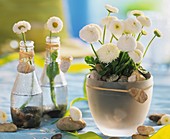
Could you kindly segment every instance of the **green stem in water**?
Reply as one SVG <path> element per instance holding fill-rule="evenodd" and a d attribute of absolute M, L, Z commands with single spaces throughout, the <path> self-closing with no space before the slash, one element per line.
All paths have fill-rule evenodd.
<path fill-rule="evenodd" d="M 55 107 L 58 109 L 58 105 L 57 105 L 55 92 L 54 83 L 54 79 L 50 79 L 50 89 L 51 95 L 51 99 Z"/>
<path fill-rule="evenodd" d="M 22 33 L 22 37 L 25 45 L 26 52 L 27 52 L 26 39 L 26 37 L 24 33 Z"/>
<path fill-rule="evenodd" d="M 52 33 L 50 30 L 50 36 L 49 34 L 50 39 L 50 43 L 51 43 Z"/>
<path fill-rule="evenodd" d="M 97 59 L 99 59 L 97 54 L 94 48 L 93 44 L 90 44 L 95 55 Z"/>
<path fill-rule="evenodd" d="M 147 52 L 149 47 L 155 38 L 157 36 L 155 35 L 150 41 L 147 46 L 144 52 L 143 57 L 144 58 L 146 54 L 146 52 Z"/>
<path fill-rule="evenodd" d="M 114 39 L 118 41 L 118 39 L 113 33 L 112 36 L 110 40 L 110 44 L 111 42 L 112 44 L 113 38 L 116 38 Z"/>

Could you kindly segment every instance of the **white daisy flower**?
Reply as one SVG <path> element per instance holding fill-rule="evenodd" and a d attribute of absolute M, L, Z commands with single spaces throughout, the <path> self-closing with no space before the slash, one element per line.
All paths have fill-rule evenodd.
<path fill-rule="evenodd" d="M 97 54 L 99 58 L 100 61 L 104 63 L 109 63 L 116 59 L 119 55 L 120 51 L 117 46 L 111 43 L 107 43 L 109 44 L 104 44 L 97 52 Z"/>
<path fill-rule="evenodd" d="M 138 16 L 137 19 L 141 24 L 143 26 L 150 27 L 151 25 L 151 21 L 148 17 L 144 16 Z"/>
<path fill-rule="evenodd" d="M 7 120 L 7 114 L 5 112 L 1 111 L 0 112 L 0 123 L 5 123 Z"/>
<path fill-rule="evenodd" d="M 170 115 L 166 114 L 162 116 L 160 120 L 160 121 L 162 125 L 166 125 L 170 124 Z"/>
<path fill-rule="evenodd" d="M 104 27 L 105 24 L 108 28 L 109 27 L 111 22 L 115 20 L 118 20 L 118 18 L 114 16 L 106 16 L 108 17 L 103 18 L 101 22 L 101 23 Z"/>
<path fill-rule="evenodd" d="M 124 26 L 123 22 L 119 20 L 114 20 L 116 21 L 112 21 L 108 29 L 109 29 L 112 34 L 118 35 L 122 35 L 122 34 L 124 31 Z"/>
<path fill-rule="evenodd" d="M 121 50 L 126 52 L 135 50 L 136 46 L 137 48 L 137 43 L 135 39 L 132 35 L 122 35 L 119 39 L 117 43 L 118 48 Z"/>
<path fill-rule="evenodd" d="M 80 38 L 85 41 L 89 43 L 93 43 L 98 41 L 99 39 L 100 41 L 101 36 L 101 32 L 100 32 L 98 27 L 97 26 L 93 24 L 90 24 L 85 26 L 80 30 L 79 34 Z"/>
<path fill-rule="evenodd" d="M 105 7 L 108 12 L 113 13 L 118 13 L 119 11 L 119 9 L 108 4 L 106 4 Z"/>
<path fill-rule="evenodd" d="M 130 18 L 129 18 L 125 20 L 124 23 L 124 32 L 129 33 L 135 34 L 140 32 L 142 30 L 142 26 L 140 22 L 136 19 Z"/>
<path fill-rule="evenodd" d="M 136 49 L 133 51 L 128 52 L 129 57 L 136 63 L 142 62 L 141 61 L 143 57 L 143 54 L 142 53 L 139 49 Z"/>
<path fill-rule="evenodd" d="M 96 24 L 89 24 L 92 26 L 96 27 L 100 34 L 101 37 L 102 35 L 102 30 L 100 26 Z"/>
<path fill-rule="evenodd" d="M 135 17 L 142 16 L 145 14 L 141 11 L 139 10 L 133 10 L 129 13 L 132 15 L 137 16 Z"/>
<path fill-rule="evenodd" d="M 20 21 L 16 23 L 13 25 L 13 32 L 17 34 L 19 34 L 24 33 L 31 29 L 31 26 L 29 22 L 25 21 Z"/>
<path fill-rule="evenodd" d="M 144 47 L 142 43 L 138 41 L 137 40 L 137 45 L 136 49 L 140 50 L 143 54 L 144 52 Z"/>
<path fill-rule="evenodd" d="M 53 33 L 57 33 L 61 31 L 63 27 L 63 23 L 61 19 L 58 17 L 52 16 L 54 17 L 50 17 L 47 22 L 47 26 L 48 30 L 49 30 Z"/>

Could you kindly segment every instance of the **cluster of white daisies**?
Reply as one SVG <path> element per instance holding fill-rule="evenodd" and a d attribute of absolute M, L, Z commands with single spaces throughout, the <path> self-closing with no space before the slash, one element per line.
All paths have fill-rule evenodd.
<path fill-rule="evenodd" d="M 85 26 L 80 30 L 79 34 L 81 39 L 88 43 L 90 43 L 94 52 L 96 56 L 101 62 L 106 63 L 110 63 L 114 60 L 118 58 L 121 51 L 123 52 L 127 52 L 130 58 L 136 63 L 140 63 L 145 55 L 148 48 L 151 43 L 155 37 L 159 37 L 162 35 L 161 34 L 158 30 L 154 30 L 154 37 L 145 49 L 144 48 L 143 44 L 139 41 L 141 36 L 148 34 L 143 30 L 145 26 L 146 27 L 150 27 L 151 25 L 151 20 L 146 16 L 145 16 L 143 12 L 138 10 L 131 11 L 131 15 L 133 15 L 133 17 L 128 18 L 125 20 L 121 20 L 114 16 L 110 16 L 111 13 L 118 13 L 119 10 L 117 8 L 107 4 L 105 7 L 108 12 L 108 16 L 103 19 L 101 23 L 102 23 L 104 30 L 103 32 L 101 28 L 99 25 L 95 24 L 90 24 Z M 109 43 L 105 43 L 105 37 L 106 29 L 109 30 L 112 35 Z M 101 43 L 102 47 L 96 51 L 95 50 L 92 44 L 99 41 Z M 117 44 L 112 43 L 113 39 L 117 40 Z"/>

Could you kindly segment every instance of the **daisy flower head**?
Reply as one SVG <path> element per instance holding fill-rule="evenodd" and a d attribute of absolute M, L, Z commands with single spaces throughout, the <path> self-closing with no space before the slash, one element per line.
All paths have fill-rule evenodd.
<path fill-rule="evenodd" d="M 128 52 L 129 57 L 136 63 L 142 62 L 141 61 L 143 57 L 143 54 L 142 53 L 139 49 L 136 49 L 133 51 Z"/>
<path fill-rule="evenodd" d="M 107 43 L 109 44 L 104 44 L 97 52 L 97 54 L 99 58 L 100 61 L 104 63 L 110 63 L 117 58 L 118 58 L 120 51 L 117 46 L 111 43 Z"/>
<path fill-rule="evenodd" d="M 98 42 L 96 41 L 100 40 L 101 36 L 101 32 L 100 32 L 98 27 L 97 26 L 93 24 L 90 24 L 85 26 L 80 30 L 79 34 L 80 38 L 86 42 L 91 43 Z"/>
<path fill-rule="evenodd" d="M 47 26 L 48 30 L 49 30 L 53 33 L 57 33 L 61 31 L 63 27 L 63 23 L 61 19 L 58 17 L 52 16 L 54 17 L 50 17 L 47 22 Z"/>
<path fill-rule="evenodd" d="M 142 26 L 140 22 L 136 19 L 132 18 L 129 18 L 125 20 L 124 23 L 124 32 L 127 33 L 132 34 L 130 33 L 134 34 L 138 33 L 142 30 Z"/>
<path fill-rule="evenodd" d="M 109 31 L 113 34 L 117 35 L 121 35 L 124 31 L 124 25 L 122 21 L 118 20 L 113 20 L 115 21 L 112 21 L 109 27 Z"/>
<path fill-rule="evenodd" d="M 143 54 L 144 52 L 144 47 L 142 43 L 138 41 L 137 40 L 137 45 L 136 49 L 140 50 Z"/>
<path fill-rule="evenodd" d="M 5 123 L 7 120 L 7 114 L 5 112 L 1 111 L 0 112 L 0 123 Z"/>
<path fill-rule="evenodd" d="M 108 16 L 102 19 L 101 23 L 103 26 L 106 25 L 106 27 L 109 27 L 111 22 L 115 20 L 118 20 L 118 18 L 114 16 Z"/>
<path fill-rule="evenodd" d="M 144 13 L 142 11 L 138 10 L 133 10 L 129 13 L 132 15 L 136 16 L 136 17 L 140 16 L 144 16 Z"/>
<path fill-rule="evenodd" d="M 137 48 L 137 43 L 135 39 L 132 35 L 125 35 L 127 34 L 123 35 L 118 39 L 117 45 L 119 49 L 126 52 L 135 50 L 136 46 Z"/>
<path fill-rule="evenodd" d="M 141 24 L 143 26 L 150 27 L 151 25 L 151 21 L 148 17 L 144 16 L 138 16 L 137 19 Z"/>
<path fill-rule="evenodd" d="M 106 10 L 110 13 L 118 13 L 119 11 L 119 9 L 108 4 L 105 5 Z"/>
<path fill-rule="evenodd" d="M 25 21 L 20 21 L 16 23 L 13 25 L 13 32 L 17 34 L 21 34 L 26 32 L 31 29 L 31 26 L 29 22 Z"/>
<path fill-rule="evenodd" d="M 102 30 L 100 26 L 96 24 L 89 24 L 92 26 L 96 27 L 96 28 L 99 32 L 101 37 L 102 35 Z"/>

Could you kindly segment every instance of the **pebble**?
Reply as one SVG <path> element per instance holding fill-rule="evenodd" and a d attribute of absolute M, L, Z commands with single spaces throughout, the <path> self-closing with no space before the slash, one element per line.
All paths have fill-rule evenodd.
<path fill-rule="evenodd" d="M 90 78 L 92 79 L 99 80 L 101 77 L 98 73 L 97 71 L 93 70 L 92 70 L 90 74 Z"/>
<path fill-rule="evenodd" d="M 77 131 L 82 129 L 86 127 L 86 124 L 84 120 L 82 119 L 78 121 L 73 121 L 73 120 L 69 115 L 68 117 L 64 117 L 58 120 L 56 124 L 57 128 L 64 131 L 71 131 L 69 132 L 73 131 Z"/>
<path fill-rule="evenodd" d="M 107 138 L 110 139 L 121 139 L 118 137 L 109 137 L 111 138 Z"/>
<path fill-rule="evenodd" d="M 79 108 L 78 108 L 74 106 L 73 105 L 70 109 L 70 115 L 73 121 L 78 121 L 82 119 L 82 113 Z"/>
<path fill-rule="evenodd" d="M 50 138 L 53 139 L 62 139 L 62 134 L 59 133 L 54 135 Z"/>
<path fill-rule="evenodd" d="M 137 129 L 138 133 L 141 135 L 148 136 L 154 133 L 155 131 L 153 127 L 149 126 L 139 126 Z"/>
<path fill-rule="evenodd" d="M 161 118 L 163 115 L 166 115 L 164 114 L 151 114 L 150 116 L 149 114 L 149 119 L 153 121 L 154 122 L 158 122 Z"/>
<path fill-rule="evenodd" d="M 121 76 L 119 80 L 117 81 L 120 82 L 127 82 L 128 81 L 128 77 L 126 76 Z"/>
<path fill-rule="evenodd" d="M 107 78 L 106 79 L 107 82 L 113 82 L 118 80 L 119 76 L 115 74 L 112 75 Z"/>
<path fill-rule="evenodd" d="M 128 77 L 128 82 L 136 82 L 136 75 L 130 75 L 132 76 Z"/>
<path fill-rule="evenodd" d="M 11 123 L 2 123 L 4 124 L 0 124 L 0 132 L 16 132 L 17 130 L 17 126 L 15 124 Z"/>
<path fill-rule="evenodd" d="M 132 135 L 132 139 L 148 139 L 149 136 L 145 136 L 137 134 L 133 134 L 135 135 Z"/>

